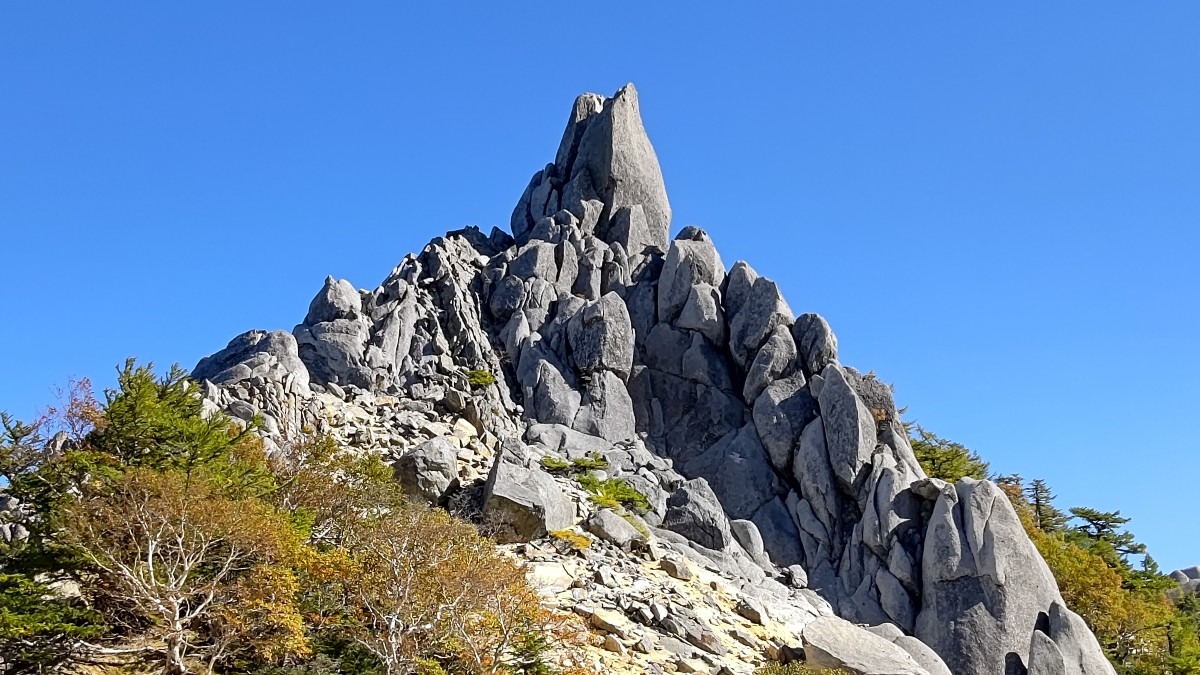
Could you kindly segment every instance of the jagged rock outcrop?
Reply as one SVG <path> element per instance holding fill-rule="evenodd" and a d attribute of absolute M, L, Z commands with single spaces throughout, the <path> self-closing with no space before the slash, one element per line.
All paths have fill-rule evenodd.
<path fill-rule="evenodd" d="M 554 161 L 535 173 L 511 216 L 511 234 L 465 229 L 433 240 L 420 255 L 410 255 L 373 291 L 328 278 L 293 333 L 252 331 L 196 366 L 208 403 L 245 420 L 261 415 L 271 448 L 305 427 L 323 431 L 354 422 L 353 442 L 386 453 L 425 499 L 455 503 L 477 493 L 480 513 L 503 541 L 529 541 L 582 524 L 620 556 L 654 555 L 658 545 L 739 585 L 743 610 L 762 618 L 744 598 L 765 587 L 771 620 L 789 625 L 798 650 L 807 634 L 811 660 L 869 672 L 956 673 L 1112 673 L 1093 637 L 1069 610 L 1003 494 L 992 483 L 963 480 L 954 486 L 926 478 L 914 456 L 888 386 L 839 362 L 837 339 L 826 320 L 814 313 L 794 314 L 779 286 L 740 260 L 727 270 L 710 236 L 698 227 L 686 227 L 670 240 L 671 211 L 656 156 L 641 122 L 637 92 L 630 84 L 609 98 L 587 93 L 576 100 Z M 598 511 L 572 479 L 543 470 L 542 458 L 563 462 L 592 455 L 605 457 L 604 478 L 620 479 L 647 497 L 646 534 L 614 514 Z M 612 607 L 668 635 L 655 648 L 676 649 L 681 670 L 701 651 L 716 664 L 732 647 L 692 616 L 614 599 Z M 465 426 L 457 447 L 458 486 L 449 481 L 450 449 L 412 444 L 392 431 L 415 415 L 448 416 Z M 804 630 L 823 608 L 850 622 L 899 632 L 852 645 L 859 633 L 831 620 Z M 635 650 L 635 631 L 612 625 L 613 650 Z"/>

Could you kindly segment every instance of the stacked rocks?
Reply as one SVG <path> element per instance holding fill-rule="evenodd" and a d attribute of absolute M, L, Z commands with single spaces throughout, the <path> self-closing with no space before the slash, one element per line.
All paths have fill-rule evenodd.
<path fill-rule="evenodd" d="M 576 99 L 554 161 L 535 173 L 510 218 L 511 234 L 465 229 L 434 240 L 419 256 L 408 256 L 378 288 L 367 292 L 328 278 L 293 333 L 252 331 L 199 364 L 194 373 L 211 405 L 246 421 L 261 415 L 269 441 L 278 444 L 300 429 L 344 428 L 350 417 L 356 445 L 392 454 L 410 491 L 446 503 L 456 490 L 478 489 L 482 515 L 495 521 L 502 540 L 522 543 L 583 523 L 616 551 L 641 546 L 609 514 L 599 515 L 576 481 L 544 471 L 542 458 L 577 459 L 592 451 L 605 454 L 612 472 L 648 497 L 652 540 L 669 543 L 747 584 L 802 582 L 845 621 L 900 631 L 866 650 L 889 655 L 883 666 L 817 643 L 839 642 L 845 627 L 831 622 L 813 633 L 813 659 L 859 672 L 940 672 L 932 658 L 954 673 L 1111 673 L 1094 638 L 1062 602 L 1048 569 L 1022 531 L 1012 507 L 994 484 L 966 479 L 953 485 L 925 477 L 914 456 L 888 386 L 839 362 L 837 338 L 819 314 L 794 314 L 777 285 L 740 260 L 727 270 L 710 236 L 689 226 L 670 239 L 671 211 L 656 156 L 642 125 L 637 91 L 630 84 L 609 98 L 588 93 Z M 459 474 L 451 477 L 448 449 L 405 436 L 404 418 L 420 414 L 428 424 L 468 424 L 478 436 L 453 448 Z M 399 405 L 368 409 L 357 402 L 392 397 Z M 691 634 L 682 619 L 675 634 Z"/>

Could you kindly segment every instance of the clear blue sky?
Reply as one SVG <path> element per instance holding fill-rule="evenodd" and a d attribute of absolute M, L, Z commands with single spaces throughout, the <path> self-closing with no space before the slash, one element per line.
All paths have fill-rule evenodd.
<path fill-rule="evenodd" d="M 247 328 L 292 328 L 328 273 L 373 288 L 402 257 L 441 233 L 467 224 L 504 225 L 530 175 L 552 158 L 574 95 L 636 82 L 679 226 L 698 223 L 714 236 L 727 265 L 741 258 L 781 283 L 794 310 L 824 313 L 841 339 L 843 361 L 892 381 L 909 418 L 979 451 L 999 470 L 1048 479 L 1065 505 L 1120 509 L 1166 569 L 1200 563 L 1197 479 L 1200 361 L 1200 3 L 1063 2 L 981 3 L 783 3 L 726 11 L 730 3 L 486 3 L 415 9 L 417 3 L 4 3 L 0 8 L 0 258 L 6 310 L 0 329 L 0 407 L 27 416 L 72 374 L 111 384 L 113 367 L 127 356 L 189 366 Z"/>

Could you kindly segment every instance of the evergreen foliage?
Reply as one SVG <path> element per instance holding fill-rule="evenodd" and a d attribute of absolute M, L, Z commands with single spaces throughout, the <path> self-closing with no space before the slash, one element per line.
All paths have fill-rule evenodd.
<path fill-rule="evenodd" d="M 939 437 L 918 425 L 909 426 L 910 441 L 916 458 L 929 477 L 936 478 L 950 482 L 955 482 L 964 477 L 982 480 L 988 477 L 989 465 L 976 454 L 961 444 Z"/>

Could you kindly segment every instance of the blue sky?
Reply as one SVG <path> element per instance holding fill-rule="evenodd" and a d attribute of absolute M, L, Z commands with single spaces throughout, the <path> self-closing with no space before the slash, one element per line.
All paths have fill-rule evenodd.
<path fill-rule="evenodd" d="M 7 312 L 0 335 L 0 407 L 27 417 L 71 376 L 87 375 L 103 386 L 126 355 L 189 367 L 245 329 L 293 327 L 328 273 L 373 288 L 407 252 L 466 224 L 504 225 L 530 174 L 552 159 L 574 95 L 636 83 L 674 208 L 675 228 L 697 223 L 712 234 L 728 266 L 740 258 L 781 283 L 794 310 L 824 313 L 840 337 L 843 361 L 891 381 L 910 418 L 983 454 L 997 471 L 1047 479 L 1065 505 L 1120 509 L 1166 569 L 1200 563 L 1194 460 L 1198 457 L 1200 290 L 1200 5 L 1192 2 L 782 3 L 728 11 L 729 3 L 479 3 L 417 7 L 417 3 L 78 3 L 0 5 L 0 261 Z"/>

